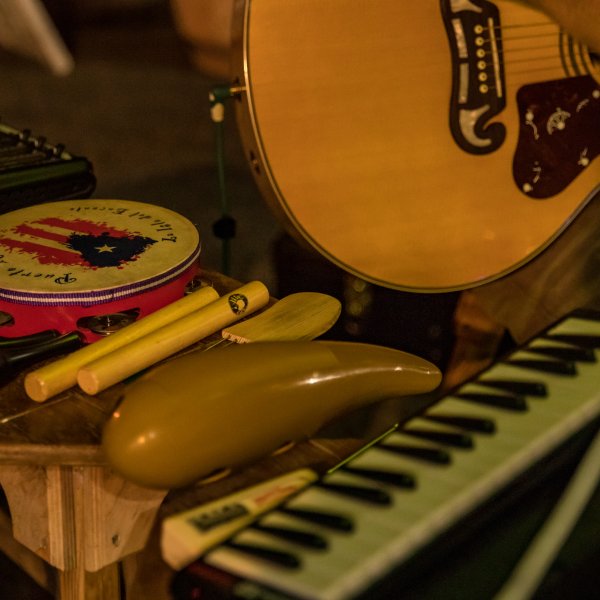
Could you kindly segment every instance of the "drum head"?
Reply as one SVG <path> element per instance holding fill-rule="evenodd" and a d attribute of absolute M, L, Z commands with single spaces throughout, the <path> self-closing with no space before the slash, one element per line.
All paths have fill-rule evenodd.
<path fill-rule="evenodd" d="M 162 207 L 126 200 L 85 199 L 53 202 L 20 209 L 0 216 L 0 308 L 10 313 L 18 312 L 17 306 L 58 307 L 95 307 L 95 314 L 105 314 L 112 311 L 112 303 L 135 297 L 140 297 L 164 288 L 190 272 L 195 265 L 200 252 L 200 242 L 197 228 L 182 215 Z M 36 312 L 40 319 L 45 313 Z"/>

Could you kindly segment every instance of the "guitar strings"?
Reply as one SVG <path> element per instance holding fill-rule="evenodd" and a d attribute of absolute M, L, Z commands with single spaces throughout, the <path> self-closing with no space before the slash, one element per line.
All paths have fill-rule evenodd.
<path fill-rule="evenodd" d="M 553 20 L 528 23 L 519 23 L 504 25 L 497 25 L 492 28 L 493 33 L 501 39 L 502 47 L 497 53 L 498 57 L 502 59 L 505 65 L 509 66 L 519 64 L 528 67 L 525 69 L 513 70 L 511 76 L 520 76 L 547 71 L 556 71 L 557 76 L 564 77 L 564 65 L 560 51 L 561 46 L 560 41 L 562 36 L 567 36 Z M 524 30 L 539 31 L 541 28 L 550 28 L 551 31 L 538 32 L 524 35 L 504 35 L 505 32 L 520 32 Z M 556 40 L 556 43 L 548 44 L 526 45 L 521 42 L 541 40 Z M 489 37 L 483 37 L 484 46 L 489 47 L 491 43 L 491 33 L 488 27 Z M 495 54 L 491 51 L 484 48 L 486 59 Z M 552 54 L 539 54 L 538 51 L 555 50 Z M 516 57 L 526 52 L 532 56 Z M 572 38 L 568 38 L 571 43 Z"/>
<path fill-rule="evenodd" d="M 499 30 L 531 28 L 540 27 L 549 27 L 557 28 L 558 26 L 554 21 L 549 20 L 543 21 L 524 23 L 515 23 L 507 25 L 495 25 L 493 29 Z"/>

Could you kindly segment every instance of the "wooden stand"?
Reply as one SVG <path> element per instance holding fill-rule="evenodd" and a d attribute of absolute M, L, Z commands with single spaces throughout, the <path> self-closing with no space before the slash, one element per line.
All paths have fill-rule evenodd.
<path fill-rule="evenodd" d="M 100 443 L 103 425 L 119 402 L 124 384 L 117 384 L 95 396 L 90 396 L 75 387 L 41 404 L 28 399 L 23 388 L 23 373 L 0 388 L 0 482 L 8 502 L 10 516 L 0 513 L 0 550 L 20 566 L 40 585 L 61 600 L 110 600 L 151 598 L 155 600 L 169 600 L 169 584 L 174 572 L 161 560 L 159 542 L 161 520 L 165 517 L 301 467 L 309 466 L 320 472 L 336 464 L 394 422 L 399 415 L 389 416 L 385 404 L 379 418 L 360 414 L 328 429 L 322 438 L 299 443 L 290 450 L 270 456 L 222 480 L 173 491 L 142 488 L 127 481 L 111 471 L 102 454 Z M 242 284 L 216 273 L 204 272 L 221 296 Z M 413 414 L 420 408 L 416 402 L 401 405 Z M 209 343 L 222 337 L 216 334 L 204 340 Z"/>
<path fill-rule="evenodd" d="M 9 503 L 12 520 L 13 538 L 58 570 L 54 591 L 60 599 L 120 598 L 118 563 L 124 556 L 143 549 L 165 492 L 144 489 L 133 485 L 114 475 L 104 466 L 55 464 L 37 467 L 24 465 L 3 465 L 0 469 L 0 479 Z M 48 582 L 38 582 L 48 588 Z"/>
<path fill-rule="evenodd" d="M 40 585 L 62 600 L 121 599 L 119 562 L 144 548 L 161 504 L 168 491 L 142 488 L 129 482 L 112 472 L 103 457 L 100 445 L 102 426 L 119 401 L 122 384 L 116 385 L 94 397 L 73 388 L 42 404 L 34 403 L 23 391 L 24 372 L 0 388 L 0 482 L 8 502 L 10 516 L 0 512 L 0 549 L 25 570 Z M 220 294 L 238 287 L 239 283 L 214 273 L 206 273 Z"/>

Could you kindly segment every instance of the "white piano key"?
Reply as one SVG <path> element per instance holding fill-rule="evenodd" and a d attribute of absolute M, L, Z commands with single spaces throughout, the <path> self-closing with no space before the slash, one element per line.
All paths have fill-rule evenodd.
<path fill-rule="evenodd" d="M 368 534 L 363 537 L 364 522 L 356 517 L 366 512 L 368 503 L 350 497 L 332 493 L 318 487 L 310 487 L 306 492 L 287 503 L 290 507 L 328 511 L 350 518 L 355 526 L 354 532 L 340 534 L 336 533 L 331 536 L 332 541 L 339 539 L 345 543 L 354 544 L 358 538 L 356 534 L 360 531 L 361 543 L 365 543 L 365 548 L 371 547 L 376 548 L 380 545 L 377 536 L 377 531 L 373 529 L 365 533 Z M 322 526 L 317 530 L 328 537 L 327 528 Z M 377 507 L 389 514 L 389 507 Z M 369 538 L 369 534 L 373 534 L 373 538 Z"/>
<path fill-rule="evenodd" d="M 410 419 L 406 424 L 401 427 L 401 431 L 410 431 L 411 429 L 420 428 L 437 432 L 459 433 L 462 431 L 461 428 L 454 425 L 430 422 L 423 418 L 422 414 Z"/>
<path fill-rule="evenodd" d="M 525 348 L 535 348 L 547 346 L 551 347 L 562 348 L 577 348 L 574 345 L 563 341 L 544 338 L 536 338 L 529 343 Z"/>
<path fill-rule="evenodd" d="M 600 320 L 594 321 L 594 320 L 571 317 L 549 328 L 548 334 L 560 333 L 563 334 L 575 334 L 600 335 Z"/>
<path fill-rule="evenodd" d="M 418 461 L 396 455 L 385 450 L 375 447 L 354 461 L 353 465 L 375 468 L 394 468 L 398 470 L 410 470 L 416 476 L 416 488 L 412 490 L 402 490 L 394 494 L 394 500 L 407 510 L 414 504 L 419 505 L 423 496 L 427 495 L 433 503 L 435 496 L 441 500 L 457 490 L 466 483 L 468 477 L 458 476 L 458 472 L 454 469 L 456 458 L 451 465 L 440 465 Z M 385 489 L 389 490 L 390 485 Z"/>
<path fill-rule="evenodd" d="M 402 429 L 398 429 L 393 432 L 387 437 L 386 436 L 386 441 L 393 441 L 399 444 L 409 445 L 414 447 L 434 449 L 440 447 L 440 445 L 433 443 L 429 441 L 412 436 L 403 433 Z"/>
<path fill-rule="evenodd" d="M 598 363 L 577 363 L 578 375 L 574 376 L 562 375 L 533 370 L 503 362 L 493 366 L 481 377 L 491 379 L 503 378 L 507 380 L 516 379 L 531 379 L 544 383 L 555 400 L 567 405 L 571 397 L 581 398 L 595 392 L 598 385 Z M 522 356 L 521 352 L 513 356 Z"/>
<path fill-rule="evenodd" d="M 452 413 L 470 415 L 481 418 L 487 418 L 494 421 L 497 431 L 492 435 L 477 434 L 477 452 L 478 460 L 482 460 L 482 457 L 489 453 L 494 456 L 493 448 L 498 448 L 502 455 L 515 450 L 527 442 L 531 434 L 530 428 L 527 424 L 529 417 L 535 409 L 531 408 L 525 412 L 503 410 L 472 402 L 451 396 L 442 400 L 427 411 L 433 414 L 439 414 Z M 505 435 L 510 430 L 510 436 Z"/>

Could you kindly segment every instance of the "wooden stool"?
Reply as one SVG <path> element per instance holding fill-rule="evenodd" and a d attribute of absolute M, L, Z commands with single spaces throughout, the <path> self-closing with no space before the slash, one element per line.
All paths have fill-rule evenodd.
<path fill-rule="evenodd" d="M 10 508 L 10 521 L 5 514 L 0 516 L 0 532 L 5 534 L 0 543 L 1 550 L 32 576 L 34 580 L 61 600 L 106 599 L 117 600 L 121 597 L 119 563 L 123 558 L 144 549 L 156 515 L 167 491 L 142 488 L 127 481 L 111 471 L 103 457 L 100 444 L 103 425 L 119 401 L 123 385 L 119 384 L 94 397 L 73 388 L 41 404 L 32 401 L 25 394 L 23 383 L 25 372 L 0 387 L 0 481 Z M 217 273 L 206 272 L 202 275 L 209 278 L 220 295 L 241 285 Z"/>

